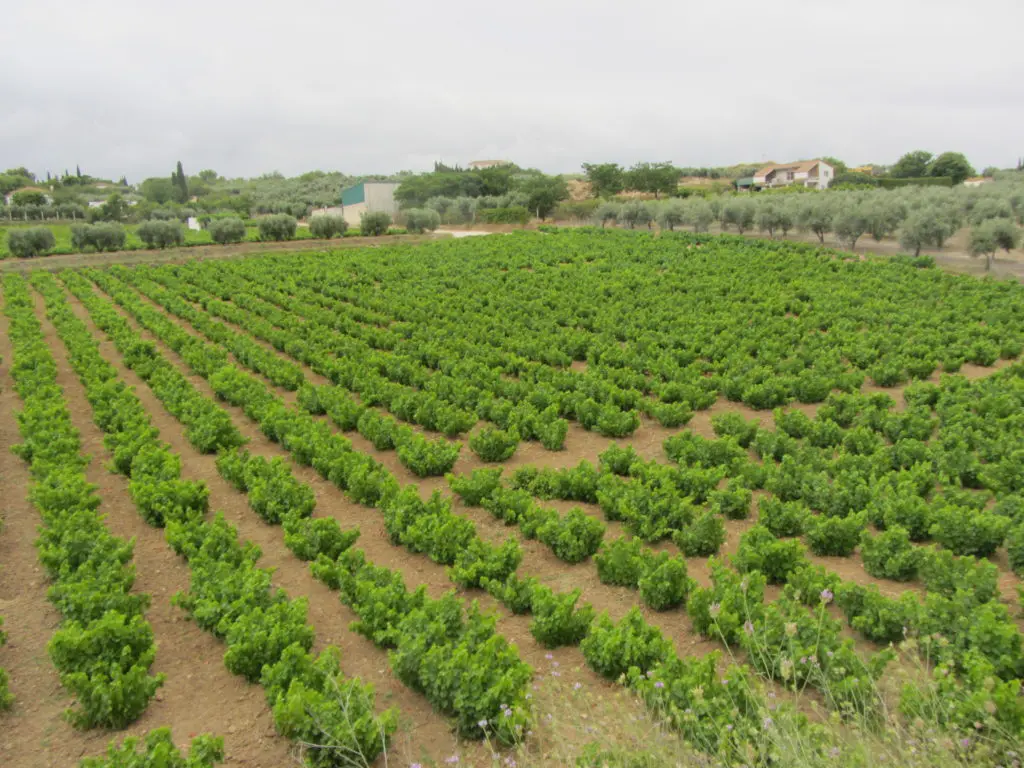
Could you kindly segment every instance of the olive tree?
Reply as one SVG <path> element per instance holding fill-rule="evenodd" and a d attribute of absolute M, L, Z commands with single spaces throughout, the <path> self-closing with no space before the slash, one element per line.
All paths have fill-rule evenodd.
<path fill-rule="evenodd" d="M 441 225 L 441 218 L 437 211 L 429 208 L 412 208 L 404 212 L 407 230 L 412 233 L 421 233 L 435 230 Z"/>
<path fill-rule="evenodd" d="M 123 226 L 114 222 L 100 222 L 102 223 L 75 225 L 71 227 L 71 240 L 72 248 L 77 251 L 84 251 L 90 248 L 100 252 L 121 250 L 125 246 L 127 234 Z"/>
<path fill-rule="evenodd" d="M 235 243 L 240 242 L 245 238 L 246 232 L 246 227 L 244 223 L 240 218 L 234 217 L 228 217 L 211 221 L 207 228 L 214 242 L 220 244 Z"/>
<path fill-rule="evenodd" d="M 1020 245 L 1021 237 L 1020 231 L 1014 223 L 1010 219 L 1002 218 L 996 218 L 985 221 L 981 226 L 987 230 L 998 246 L 1008 253 Z"/>
<path fill-rule="evenodd" d="M 260 218 L 258 225 L 260 241 L 281 241 L 294 239 L 297 227 L 297 219 L 289 214 L 274 214 Z"/>
<path fill-rule="evenodd" d="M 454 199 L 453 212 L 457 216 L 460 223 L 472 223 L 476 221 L 476 215 L 478 206 L 478 202 L 477 198 L 465 196 L 461 196 Z"/>
<path fill-rule="evenodd" d="M 664 202 L 658 209 L 656 218 L 659 228 L 671 230 L 685 222 L 685 208 L 681 200 L 677 199 L 671 199 Z"/>
<path fill-rule="evenodd" d="M 48 227 L 32 227 L 30 228 L 13 228 L 8 231 L 8 250 L 15 256 L 21 258 L 29 258 L 39 256 L 46 253 L 54 247 L 56 242 L 53 232 Z"/>
<path fill-rule="evenodd" d="M 823 195 L 801 195 L 796 202 L 796 224 L 801 230 L 813 232 L 818 238 L 820 244 L 824 244 L 825 235 L 832 230 L 835 213 L 831 200 Z"/>
<path fill-rule="evenodd" d="M 638 225 L 649 225 L 652 219 L 650 208 L 642 201 L 634 200 L 623 204 L 620 210 L 618 218 L 619 222 L 625 224 L 628 228 L 633 229 Z"/>
<path fill-rule="evenodd" d="M 895 232 L 906 215 L 901 204 L 885 192 L 873 194 L 862 203 L 862 210 L 867 226 L 866 231 L 878 242 Z"/>
<path fill-rule="evenodd" d="M 910 212 L 900 228 L 899 240 L 901 247 L 909 251 L 913 251 L 915 256 L 919 255 L 923 247 L 931 245 L 938 247 L 952 234 L 948 218 L 939 206 L 927 206 Z"/>
<path fill-rule="evenodd" d="M 446 219 L 450 210 L 454 209 L 455 201 L 452 197 L 438 196 L 434 196 L 426 200 L 424 206 L 428 209 L 434 210 L 442 221 Z"/>
<path fill-rule="evenodd" d="M 970 210 L 968 221 L 973 225 L 978 225 L 985 221 L 992 219 L 1004 218 L 1010 220 L 1016 218 L 1010 200 L 987 195 L 976 200 Z"/>
<path fill-rule="evenodd" d="M 753 226 L 756 215 L 756 205 L 753 200 L 748 197 L 734 197 L 723 206 L 722 213 L 723 228 L 727 225 L 735 226 L 738 233 L 742 235 Z"/>
<path fill-rule="evenodd" d="M 342 216 L 325 214 L 311 216 L 309 223 L 309 228 L 311 233 L 315 238 L 324 239 L 330 239 L 334 237 L 340 237 L 344 235 L 348 227 L 348 223 Z"/>
<path fill-rule="evenodd" d="M 777 198 L 770 197 L 759 200 L 756 204 L 755 223 L 760 230 L 768 233 L 770 239 L 774 239 L 776 231 L 791 229 L 792 221 L 784 201 Z"/>
<path fill-rule="evenodd" d="M 601 224 L 603 229 L 609 221 L 613 223 L 619 220 L 622 206 L 614 202 L 603 202 L 596 210 L 594 216 Z"/>
<path fill-rule="evenodd" d="M 694 232 L 707 232 L 716 218 L 716 214 L 712 204 L 702 198 L 692 198 L 686 203 L 685 210 L 685 220 L 687 224 L 693 227 Z"/>
<path fill-rule="evenodd" d="M 141 222 L 135 232 L 147 247 L 163 249 L 172 246 L 181 246 L 184 242 L 184 232 L 182 226 L 177 220 L 156 220 L 152 219 Z"/>
<path fill-rule="evenodd" d="M 986 260 L 985 270 L 989 271 L 991 267 L 991 263 L 996 251 L 999 247 L 995 236 L 990 227 L 985 224 L 973 226 L 970 233 L 969 246 L 969 251 L 972 257 L 977 257 L 984 256 Z"/>
<path fill-rule="evenodd" d="M 361 215 L 360 224 L 360 234 L 366 236 L 378 236 L 386 234 L 392 222 L 391 216 L 387 213 L 382 211 L 376 212 L 365 212 Z"/>
<path fill-rule="evenodd" d="M 857 241 L 870 228 L 865 204 L 851 201 L 850 203 L 843 206 L 836 215 L 833 221 L 833 229 L 840 241 L 847 245 L 851 251 L 855 251 Z"/>

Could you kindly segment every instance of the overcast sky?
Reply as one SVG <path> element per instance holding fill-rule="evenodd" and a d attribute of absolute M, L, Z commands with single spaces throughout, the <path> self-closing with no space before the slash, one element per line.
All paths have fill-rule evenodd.
<path fill-rule="evenodd" d="M 81 0 L 9 0 L 0 14 L 0 169 L 22 164 L 41 175 L 80 167 L 93 175 L 139 179 L 169 173 L 180 158 L 189 174 L 208 167 L 228 176 L 250 176 L 277 170 L 289 176 L 316 168 L 357 174 L 429 169 L 435 159 L 464 164 L 475 159 L 503 158 L 551 172 L 578 172 L 581 162 L 668 160 L 680 165 L 717 165 L 835 155 L 851 163 L 892 162 L 906 149 L 963 150 L 976 167 L 1013 165 L 1024 152 L 1024 0 L 592 0 L 568 1 L 392 0 Z"/>

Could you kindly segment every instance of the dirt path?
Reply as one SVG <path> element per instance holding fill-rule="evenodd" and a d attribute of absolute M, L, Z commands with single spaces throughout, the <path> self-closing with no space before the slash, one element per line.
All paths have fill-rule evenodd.
<path fill-rule="evenodd" d="M 378 237 L 356 237 L 325 240 L 304 239 L 281 242 L 247 242 L 225 245 L 207 245 L 159 250 L 141 250 L 100 253 L 82 253 L 46 256 L 33 259 L 8 258 L 0 260 L 0 273 L 7 271 L 25 272 L 40 269 L 53 270 L 78 267 L 101 267 L 116 264 L 136 264 L 181 263 L 192 260 L 221 259 L 244 255 L 286 251 L 334 250 L 363 247 L 372 247 L 405 243 L 422 243 L 450 236 L 440 233 L 427 235 L 386 235 Z"/>
<path fill-rule="evenodd" d="M 684 609 L 656 613 L 641 602 L 636 591 L 601 584 L 592 560 L 571 566 L 555 557 L 547 546 L 537 541 L 523 541 L 523 571 L 560 592 L 581 588 L 583 599 L 618 620 L 633 607 L 639 607 L 646 620 L 672 639 L 681 655 L 705 653 L 717 647 L 692 632 Z M 569 468 L 585 460 L 596 466 L 599 454 L 615 442 L 633 447 L 642 458 L 671 464 L 662 447 L 668 437 L 688 430 L 707 438 L 715 438 L 710 419 L 719 413 L 739 413 L 747 419 L 760 419 L 768 429 L 775 428 L 771 414 L 720 398 L 710 409 L 697 413 L 689 424 L 680 428 L 667 428 L 643 416 L 640 429 L 618 442 L 584 429 L 571 421 L 565 451 L 551 452 L 535 442 L 523 442 L 515 456 L 500 465 L 508 475 L 522 466 Z M 403 485 L 416 484 L 425 499 L 436 489 L 451 497 L 445 478 L 418 478 L 400 463 L 394 451 L 379 451 L 357 432 L 344 433 L 356 449 L 371 456 L 389 469 Z M 867 573 L 860 557 L 820 557 L 808 551 L 805 555 L 811 563 L 828 567 L 844 579 L 877 586 L 884 595 L 895 596 L 917 587 L 874 577 Z M 454 496 L 453 511 L 473 521 L 481 538 L 497 545 L 514 532 L 481 508 L 468 507 Z M 575 502 L 542 501 L 564 513 L 576 506 L 606 525 L 605 541 L 628 533 L 621 523 L 607 521 L 598 505 Z M 329 383 L 299 360 L 250 335 L 244 328 L 206 314 L 239 334 L 244 334 L 282 361 L 295 363 L 313 383 Z M 719 555 L 735 554 L 741 536 L 755 524 L 757 517 L 756 500 L 750 519 L 723 521 L 727 536 Z M 134 288 L 139 299 L 189 334 L 217 346 L 189 323 L 175 316 Z M 711 584 L 708 558 L 688 557 L 688 572 L 703 586 Z M 464 447 L 452 471 L 466 474 L 488 465 Z M 966 363 L 962 372 L 967 378 L 976 379 L 1009 365 L 1011 361 L 999 360 L 990 369 Z M 283 399 L 294 405 L 296 394 L 272 385 L 263 375 L 247 371 Z M 886 389 L 867 385 L 864 391 L 889 393 L 901 410 L 905 385 Z M 652 548 L 675 555 L 680 551 L 672 541 L 663 541 Z M 796 404 L 792 406 L 813 417 L 821 404 Z M 859 647 L 873 650 L 876 646 L 858 635 L 850 634 Z M 938 384 L 940 375 L 937 371 L 930 380 Z M 193 305 L 197 311 L 204 312 L 201 306 Z M 438 436 L 415 428 L 431 437 Z M 328 417 L 319 418 L 330 424 Z"/>
<path fill-rule="evenodd" d="M 284 547 L 281 527 L 264 524 L 250 509 L 246 499 L 217 473 L 214 456 L 199 454 L 186 440 L 184 427 L 168 412 L 139 377 L 124 365 L 114 345 L 96 328 L 83 305 L 69 293 L 70 306 L 101 342 L 100 350 L 125 382 L 131 385 L 171 449 L 182 457 L 183 477 L 204 480 L 210 489 L 210 509 L 223 512 L 227 520 L 238 527 L 240 537 L 259 545 L 263 553 L 258 565 L 275 569 L 274 582 L 293 598 L 305 597 L 309 602 L 309 620 L 316 630 L 315 651 L 331 644 L 341 649 L 343 673 L 375 683 L 378 708 L 399 707 L 403 721 L 392 748 L 402 759 L 419 760 L 427 753 L 438 760 L 461 749 L 446 721 L 431 708 L 430 704 L 391 675 L 386 653 L 347 627 L 357 617 L 339 601 L 337 594 L 311 576 L 306 566 Z M 317 515 L 333 515 L 345 528 L 355 524 L 340 493 L 310 469 L 295 467 L 295 476 L 312 487 L 317 499 Z M 236 425 L 250 441 L 248 448 L 256 455 L 288 457 L 286 452 L 266 439 L 238 410 L 231 414 Z M 156 343 L 166 358 L 183 372 L 203 395 L 214 397 L 206 381 L 190 373 L 172 351 L 119 310 L 141 336 Z M 433 595 L 440 596 L 449 585 L 442 573 L 429 584 Z M 364 527 L 359 543 L 376 563 L 386 566 L 366 544 L 368 530 Z M 407 573 L 407 583 L 413 585 L 427 581 Z M 218 665 L 224 650 L 211 657 Z M 261 689 L 254 687 L 264 708 Z M 379 522 L 380 533 L 383 538 L 383 525 Z"/>
<path fill-rule="evenodd" d="M 717 646 L 692 632 L 683 609 L 658 613 L 643 605 L 636 591 L 611 587 L 600 582 L 592 559 L 570 566 L 555 556 L 547 546 L 535 540 L 524 542 L 521 572 L 535 577 L 559 591 L 582 590 L 582 600 L 591 603 L 597 611 L 606 611 L 617 621 L 633 607 L 639 607 L 649 621 L 675 642 L 680 655 L 706 654 Z M 574 425 L 577 431 L 578 450 L 548 451 L 538 443 L 523 443 L 514 458 L 500 465 L 509 472 L 520 466 L 546 466 L 561 468 L 575 466 L 584 458 L 596 465 L 597 454 L 607 448 L 611 441 Z M 344 433 L 356 449 L 371 456 L 389 469 L 403 485 L 417 485 L 424 499 L 437 490 L 452 498 L 444 477 L 419 478 L 401 464 L 395 451 L 379 451 L 357 432 Z M 514 528 L 509 528 L 482 509 L 468 507 L 455 497 L 452 510 L 473 522 L 481 538 L 496 545 L 519 532 Z M 605 538 L 610 540 L 627 533 L 621 523 L 605 521 L 605 516 L 595 504 L 543 502 L 564 512 L 576 506 L 607 525 Z M 173 315 L 137 291 L 140 299 L 191 335 L 213 344 L 192 325 Z M 467 473 L 487 465 L 465 446 L 453 471 Z M 288 403 L 294 401 L 295 395 L 271 384 L 266 378 L 255 372 L 247 371 Z M 706 577 L 706 558 L 692 558 L 688 564 Z M 299 365 L 307 376 L 312 372 L 304 364 L 267 346 L 277 357 Z M 255 426 L 250 423 L 243 434 L 261 437 Z M 740 522 L 736 527 L 736 539 L 750 525 Z M 662 547 L 675 555 L 679 551 L 670 541 Z M 481 597 L 479 593 L 464 593 L 469 599 Z M 657 434 L 654 439 L 659 448 L 663 434 Z M 235 325 L 225 324 L 241 333 L 248 333 Z M 663 430 L 674 435 L 679 430 Z M 244 426 L 236 419 L 236 424 L 241 430 Z"/>
<path fill-rule="evenodd" d="M 293 466 L 294 476 L 314 489 L 317 499 L 317 514 L 331 514 L 344 526 L 357 526 L 362 532 L 357 544 L 373 563 L 401 572 L 406 584 L 412 587 L 423 584 L 432 597 L 438 597 L 454 588 L 444 569 L 425 557 L 411 555 L 390 542 L 380 514 L 377 510 L 352 503 L 339 491 L 309 467 Z M 554 662 L 573 673 L 580 684 L 598 698 L 614 695 L 616 688 L 586 666 L 578 647 L 566 647 L 550 650 L 541 647 L 529 632 L 529 617 L 509 615 L 502 606 L 485 592 L 459 593 L 468 599 L 477 600 L 483 608 L 500 614 L 497 630 L 518 647 L 522 658 L 536 668 L 543 669 Z M 258 455 L 288 457 L 288 452 L 262 435 L 257 425 L 247 417 L 241 409 L 221 403 L 240 432 L 250 440 L 249 449 Z M 119 312 L 143 338 L 153 341 L 167 359 L 185 375 L 202 394 L 215 399 L 212 389 L 204 379 L 190 373 L 187 366 L 176 353 L 139 326 L 124 310 L 118 307 Z M 400 464 L 394 452 L 377 452 L 356 433 L 346 435 L 357 449 L 369 453 L 396 474 L 402 482 L 415 482 L 419 480 Z M 606 605 L 594 605 L 598 608 L 607 607 L 617 614 L 616 605 L 621 605 L 621 597 L 611 595 L 615 591 L 597 581 L 596 571 L 590 562 L 590 575 L 577 579 L 588 583 L 575 585 L 588 588 L 593 582 L 606 596 Z M 506 538 L 511 532 L 491 519 L 486 525 L 496 534 L 492 537 L 484 530 L 479 531 L 484 538 Z M 150 302 L 153 307 L 191 334 L 199 336 L 193 328 Z M 697 639 L 687 631 L 681 650 L 693 653 Z M 529 562 L 524 558 L 523 573 L 535 575 Z M 566 564 L 556 560 L 559 574 L 565 570 Z M 584 601 L 594 597 L 584 588 Z M 677 640 L 672 627 L 668 635 Z M 262 540 L 245 535 L 263 545 Z M 439 483 L 444 484 L 443 478 L 435 478 Z M 434 750 L 432 755 L 445 754 Z"/>
<path fill-rule="evenodd" d="M 45 646 L 60 622 L 60 613 L 46 600 L 47 578 L 38 561 L 34 544 L 41 518 L 27 499 L 30 478 L 28 466 L 9 449 L 21 441 L 15 414 L 22 406 L 10 374 L 12 348 L 8 335 L 8 319 L 0 313 L 0 477 L 0 486 L 3 490 L 2 525 L 0 532 L 0 613 L 5 619 L 4 631 L 8 634 L 8 644 L 0 649 L 0 664 L 8 671 L 15 704 L 9 713 L 0 713 L 0 766 L 65 767 L 81 755 L 92 751 L 84 737 L 62 721 L 61 714 L 73 701 L 62 688 Z"/>
<path fill-rule="evenodd" d="M 83 386 L 71 367 L 67 352 L 53 325 L 45 317 L 42 296 L 35 294 L 37 316 L 41 319 L 44 336 L 56 362 L 58 383 L 65 393 L 74 426 L 80 433 L 84 452 L 93 458 L 86 470 L 88 480 L 97 486 L 108 529 L 117 536 L 135 540 L 136 591 L 150 594 L 153 600 L 145 616 L 154 629 L 158 651 L 152 672 L 167 674 L 167 681 L 140 719 L 121 734 L 142 734 L 153 728 L 170 725 L 178 742 L 186 745 L 190 736 L 206 731 L 225 737 L 225 751 L 235 764 L 257 766 L 289 760 L 290 742 L 277 734 L 261 689 L 230 673 L 220 661 L 226 647 L 212 635 L 192 623 L 181 609 L 171 606 L 171 598 L 177 591 L 189 589 L 189 566 L 165 542 L 162 531 L 143 522 L 129 494 L 127 479 L 103 466 L 114 458 L 103 444 L 103 432 L 92 422 L 92 411 Z M 100 732 L 87 733 L 89 752 L 100 753 L 111 735 Z"/>

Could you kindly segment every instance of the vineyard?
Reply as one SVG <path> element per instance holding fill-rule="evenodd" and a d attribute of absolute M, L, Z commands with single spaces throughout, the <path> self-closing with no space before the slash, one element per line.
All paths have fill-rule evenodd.
<path fill-rule="evenodd" d="M 0 765 L 286 765 L 294 755 L 313 768 L 341 766 L 1017 765 L 1024 731 L 1024 587 L 1024 287 L 946 274 L 919 258 L 865 260 L 807 245 L 699 234 L 582 229 L 183 263 L 5 275 L 0 320 L 0 513 Z"/>

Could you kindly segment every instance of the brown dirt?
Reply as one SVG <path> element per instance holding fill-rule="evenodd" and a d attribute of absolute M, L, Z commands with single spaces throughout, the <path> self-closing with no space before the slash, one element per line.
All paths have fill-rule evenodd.
<path fill-rule="evenodd" d="M 61 721 L 61 714 L 71 701 L 61 686 L 56 672 L 48 657 L 46 645 L 60 621 L 60 615 L 46 599 L 46 577 L 37 559 L 34 544 L 39 516 L 27 499 L 30 478 L 27 465 L 9 450 L 21 441 L 14 413 L 22 407 L 9 373 L 12 360 L 7 318 L 0 314 L 0 485 L 4 492 L 0 546 L 0 614 L 4 617 L 9 643 L 0 649 L 0 665 L 8 671 L 15 704 L 10 713 L 0 713 L 0 764 L 15 766 L 67 766 L 80 756 L 94 750 L 87 746 L 84 738 Z"/>
<path fill-rule="evenodd" d="M 50 321 L 44 319 L 42 297 L 35 295 L 37 314 L 42 320 L 44 335 L 58 366 L 57 383 L 63 389 L 74 425 L 81 435 L 82 451 L 93 458 L 86 470 L 88 480 L 97 486 L 108 529 L 119 537 L 136 540 L 134 561 L 138 572 L 134 590 L 152 595 L 152 605 L 145 615 L 154 629 L 158 650 L 152 672 L 166 674 L 168 680 L 139 720 L 117 735 L 142 735 L 150 729 L 173 723 L 176 738 L 183 744 L 200 731 L 224 736 L 226 750 L 238 765 L 258 765 L 289 760 L 290 742 L 277 735 L 261 689 L 226 671 L 221 660 L 225 648 L 217 639 L 188 620 L 184 612 L 170 604 L 172 595 L 189 587 L 189 567 L 166 544 L 160 530 L 148 526 L 137 513 L 129 494 L 127 480 L 102 466 L 113 458 L 103 445 L 103 434 L 92 421 L 92 412 L 83 388 L 68 362 L 66 350 Z M 87 732 L 84 753 L 100 753 L 112 735 L 101 732 Z M 56 744 L 65 746 L 77 735 L 63 722 Z"/>
<path fill-rule="evenodd" d="M 358 544 L 374 563 L 402 571 L 408 585 L 426 584 L 432 596 L 439 596 L 453 587 L 444 570 L 422 557 L 414 557 L 391 545 L 378 512 L 349 502 L 333 485 L 323 479 L 311 468 L 292 465 L 295 476 L 312 487 L 318 494 L 318 510 L 323 509 L 319 495 L 334 496 L 330 503 L 345 510 L 345 516 L 334 515 L 340 521 L 358 525 L 362 533 Z M 357 450 L 367 453 L 386 467 L 404 484 L 417 484 L 424 497 L 436 489 L 447 489 L 444 478 L 418 478 L 400 463 L 394 451 L 378 451 L 357 432 L 344 433 Z M 504 615 L 499 622 L 499 630 L 519 646 L 523 658 L 535 666 L 549 651 L 539 646 L 528 632 L 528 618 Z M 240 409 L 221 403 L 243 435 L 250 439 L 249 449 L 261 455 L 287 457 L 289 452 L 265 438 L 254 423 Z M 136 324 L 125 311 L 117 309 L 145 338 L 155 342 L 167 358 L 206 396 L 215 397 L 208 383 L 201 377 L 190 373 L 178 355 Z M 510 533 L 499 522 L 489 519 L 477 524 L 482 536 L 493 541 L 504 539 Z M 189 333 L 201 337 L 193 327 L 139 294 L 144 301 Z M 504 614 L 504 609 L 488 595 L 480 592 L 465 595 L 489 609 Z M 567 656 L 561 663 L 583 666 L 577 648 L 550 651 L 557 658 Z M 550 466 L 565 466 L 566 458 L 574 458 L 569 451 L 551 453 L 535 443 L 535 450 L 554 458 Z M 475 456 L 465 449 L 459 461 L 467 463 L 463 469 L 456 463 L 455 471 L 469 471 L 484 464 Z M 553 562 L 552 566 L 560 570 L 567 566 L 553 557 L 547 548 L 534 542 L 523 542 L 541 548 Z M 257 374 L 252 374 L 283 398 L 295 396 L 271 385 Z M 582 674 L 590 676 L 593 684 L 607 688 L 605 682 L 584 667 Z M 596 571 L 592 578 L 600 590 L 610 589 L 596 580 Z M 542 576 L 526 564 L 524 572 Z M 585 592 L 584 599 L 591 600 L 590 594 Z"/>
<path fill-rule="evenodd" d="M 580 589 L 582 599 L 617 620 L 633 607 L 639 607 L 646 619 L 673 640 L 680 654 L 706 653 L 717 646 L 693 632 L 683 609 L 656 613 L 641 602 L 635 590 L 611 587 L 600 582 L 591 561 L 569 566 L 560 560 L 541 542 L 523 540 L 522 572 L 536 577 L 558 591 Z M 553 453 L 534 442 L 523 442 L 514 456 L 501 465 L 509 474 L 522 466 L 561 468 L 571 467 L 584 460 L 596 465 L 599 456 L 613 441 L 571 422 L 565 450 Z M 371 455 L 386 467 L 404 484 L 416 484 L 424 497 L 438 489 L 450 496 L 445 478 L 418 478 L 400 463 L 394 451 L 379 451 L 357 432 L 344 433 L 357 450 Z M 643 417 L 641 426 L 634 434 L 616 442 L 631 446 L 646 460 L 667 461 L 662 447 L 665 439 L 683 430 L 666 427 Z M 821 558 L 808 553 L 809 560 L 837 571 L 843 577 L 877 585 L 887 594 L 898 594 L 903 586 L 874 578 L 866 573 L 861 562 L 853 558 Z M 480 537 L 499 545 L 512 531 L 480 508 L 470 508 L 454 497 L 453 510 L 474 522 Z M 709 420 L 717 413 L 738 412 L 748 419 L 759 418 L 768 426 L 772 415 L 721 399 L 711 409 L 697 413 L 689 428 L 705 437 L 714 437 Z M 606 524 L 605 541 L 627 534 L 621 523 L 606 521 L 598 505 L 546 500 L 544 504 L 564 513 L 575 506 Z M 756 504 L 751 519 L 737 521 L 725 520 L 726 540 L 721 551 L 723 555 L 736 553 L 741 535 L 756 523 Z M 468 473 L 488 465 L 464 447 L 453 469 L 456 474 Z M 690 557 L 686 559 L 690 574 L 703 586 L 711 584 L 707 558 Z M 296 363 L 308 378 L 318 384 L 326 381 L 299 361 L 256 339 L 257 343 L 282 360 Z M 142 300 L 190 334 L 206 339 L 192 325 L 170 314 L 159 305 L 137 292 Z M 287 402 L 294 402 L 295 395 L 252 373 Z M 679 555 L 678 547 L 670 541 L 663 541 L 653 549 Z M 817 405 L 796 404 L 812 417 Z M 873 647 L 859 636 L 853 636 L 858 646 Z M 244 333 L 240 327 L 225 322 L 229 327 Z M 253 435 L 260 436 L 253 425 Z"/>
<path fill-rule="evenodd" d="M 210 489 L 210 508 L 224 514 L 227 520 L 238 527 L 240 537 L 259 545 L 263 553 L 258 565 L 274 569 L 274 583 L 294 598 L 305 597 L 309 602 L 309 619 L 316 632 L 315 651 L 333 643 L 342 651 L 342 672 L 375 683 L 379 708 L 398 707 L 403 716 L 403 723 L 392 750 L 411 760 L 422 756 L 421 749 L 434 756 L 450 755 L 459 745 L 444 719 L 435 713 L 426 700 L 412 692 L 391 675 L 386 655 L 361 636 L 349 631 L 347 626 L 356 618 L 329 588 L 312 578 L 306 566 L 285 548 L 281 528 L 264 524 L 250 509 L 246 498 L 221 478 L 216 469 L 214 456 L 201 455 L 187 442 L 182 425 L 168 413 L 142 380 L 124 365 L 113 344 L 105 340 L 101 344 L 101 354 L 118 369 L 119 376 L 133 387 L 171 449 L 182 457 L 183 477 L 204 480 Z M 313 488 L 318 504 L 318 514 L 331 514 L 347 527 L 354 523 L 345 507 L 350 506 L 336 489 L 307 468 L 295 467 L 295 475 Z M 232 413 L 235 423 L 250 441 L 249 447 L 254 454 L 285 457 L 287 453 L 268 441 L 239 411 Z M 168 359 L 179 367 L 202 393 L 212 397 L 212 392 L 203 378 L 189 374 L 170 349 L 161 348 Z M 76 315 L 88 323 L 98 339 L 106 338 L 91 322 L 85 309 L 75 297 L 68 296 Z M 407 574 L 408 584 L 427 583 L 435 597 L 443 594 L 442 578 L 431 583 L 415 574 Z M 373 537 L 364 526 L 360 544 L 375 562 L 384 565 L 365 543 Z M 143 337 L 156 341 L 154 337 L 137 327 Z"/>
<path fill-rule="evenodd" d="M 190 624 L 166 601 L 173 592 L 188 585 L 188 570 L 134 512 L 124 479 L 92 463 L 88 476 L 99 485 L 111 527 L 118 535 L 137 536 L 138 589 L 150 592 L 155 600 L 149 614 L 160 648 L 155 669 L 170 675 L 160 697 L 130 733 L 161 725 L 173 725 L 177 741 L 183 742 L 199 728 L 225 735 L 230 764 L 281 765 L 290 746 L 275 735 L 261 690 L 233 677 L 221 666 L 222 645 Z M 80 301 L 69 295 L 72 308 L 101 342 L 101 352 L 135 390 L 164 438 L 182 458 L 185 477 L 203 479 L 211 489 L 211 505 L 238 527 L 240 536 L 258 544 L 264 553 L 260 565 L 275 568 L 275 582 L 293 597 L 307 597 L 319 649 L 330 642 L 342 650 L 342 670 L 376 684 L 379 707 L 398 706 L 404 717 L 390 757 L 401 761 L 442 762 L 447 755 L 459 754 L 464 764 L 484 764 L 489 758 L 481 744 L 462 744 L 425 700 L 392 677 L 386 655 L 347 627 L 355 616 L 284 547 L 282 530 L 262 523 L 250 510 L 245 498 L 218 476 L 213 457 L 199 455 L 185 439 L 184 430 L 138 377 L 124 366 L 115 348 L 95 327 Z M 31 546 L 37 516 L 24 500 L 8 502 L 8 528 L 0 537 L 0 614 L 6 617 L 12 645 L 0 651 L 0 665 L 20 673 L 11 683 L 20 705 L 8 717 L 16 739 L 0 735 L 0 758 L 8 757 L 12 765 L 66 765 L 78 755 L 99 752 L 111 735 L 87 736 L 74 732 L 58 719 L 67 702 L 45 653 L 45 644 L 59 618 L 45 601 L 45 588 Z M 680 654 L 704 653 L 717 647 L 693 633 L 683 610 L 656 613 L 643 606 L 636 591 L 602 585 L 591 562 L 568 567 L 543 544 L 525 541 L 522 571 L 557 589 L 582 589 L 582 599 L 618 618 L 635 605 L 674 642 Z M 697 413 L 686 428 L 666 429 L 646 418 L 633 436 L 615 442 L 571 423 L 565 450 L 551 453 L 536 443 L 523 443 L 514 457 L 502 465 L 509 473 L 520 466 L 569 467 L 584 459 L 596 464 L 598 454 L 614 442 L 632 445 L 643 458 L 667 461 L 661 446 L 666 438 L 685 429 L 712 438 L 711 416 L 733 411 L 772 429 L 772 415 L 721 399 L 711 409 Z M 400 571 L 409 586 L 424 584 L 435 598 L 453 587 L 442 567 L 390 544 L 378 511 L 354 504 L 310 468 L 294 466 L 294 475 L 315 490 L 318 515 L 329 515 L 362 531 L 358 545 L 374 563 Z M 499 629 L 538 671 L 540 681 L 564 670 L 593 701 L 612 702 L 626 714 L 640 712 L 635 703 L 586 667 L 578 648 L 544 649 L 529 635 L 529 618 L 510 616 L 491 597 L 478 592 L 463 595 L 500 614 Z M 87 402 L 48 323 L 43 322 L 85 449 L 99 458 L 108 459 L 98 430 L 91 424 Z M 24 489 L 28 471 L 5 449 L 15 438 L 8 376 L 0 378 L 0 481 Z M 404 484 L 414 483 L 423 494 L 448 488 L 443 478 L 418 479 L 401 465 L 394 451 L 378 452 L 357 433 L 345 433 L 356 449 L 374 456 Z M 859 558 L 810 558 L 853 580 L 876 584 L 887 594 L 897 594 L 907 587 L 867 576 Z M 240 409 L 222 404 L 257 455 L 288 457 L 287 451 L 266 439 Z M 467 508 L 456 498 L 453 509 L 473 521 L 482 537 L 496 543 L 515 533 L 480 509 Z M 141 337 L 154 341 L 164 354 L 205 396 L 214 397 L 207 381 L 190 373 L 181 358 L 116 307 Z M 726 521 L 727 538 L 722 553 L 735 552 L 739 537 L 756 520 L 756 501 L 753 515 L 746 521 Z M 484 465 L 465 445 L 453 471 L 465 473 Z M 708 584 L 706 558 L 688 558 L 690 573 L 701 584 Z M 563 513 L 575 505 L 603 521 L 597 505 L 545 501 Z M 28 761 L 39 744 L 54 762 L 18 762 L 8 752 Z M 143 297 L 150 305 L 190 333 L 202 337 L 192 327 Z M 0 356 L 10 361 L 4 318 L 0 318 Z M 963 374 L 973 378 L 991 373 L 992 369 L 966 365 Z M 189 699 L 231 703 L 225 710 L 193 704 Z M 198 658 L 202 660 L 201 680 L 191 681 L 187 675 Z M 327 381 L 300 363 L 306 377 L 315 384 Z M 623 534 L 621 524 L 609 523 L 606 539 Z M 902 387 L 883 390 L 903 406 Z M 35 569 L 35 580 L 10 579 L 10 573 L 28 573 Z M 272 387 L 287 403 L 295 402 L 295 393 Z M 792 405 L 813 417 L 817 405 Z M 269 345 L 254 339 L 282 359 L 292 360 Z M 655 548 L 677 553 L 671 541 Z M 26 700 L 34 702 L 31 712 L 19 709 Z M 1006 575 L 1007 589 L 1018 582 Z M 194 696 L 197 687 L 209 695 Z"/>
<path fill-rule="evenodd" d="M 35 259 L 23 259 L 11 258 L 0 260 L 0 273 L 7 271 L 27 272 L 39 269 L 52 270 L 75 267 L 100 267 L 115 264 L 139 264 L 182 263 L 192 260 L 215 259 L 270 252 L 294 252 L 314 250 L 335 250 L 359 247 L 390 245 L 398 243 L 419 243 L 448 236 L 441 232 L 428 235 L 386 235 L 378 237 L 357 237 L 326 240 L 303 239 L 284 242 L 247 242 L 225 245 L 207 245 L 159 250 L 140 250 L 103 253 L 83 253 L 47 256 Z"/>

